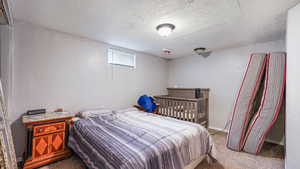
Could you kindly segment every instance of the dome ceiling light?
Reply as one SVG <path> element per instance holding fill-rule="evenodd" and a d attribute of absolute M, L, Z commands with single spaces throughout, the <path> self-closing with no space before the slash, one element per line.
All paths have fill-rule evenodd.
<path fill-rule="evenodd" d="M 167 54 L 168 55 L 169 55 L 173 52 L 169 49 L 166 48 L 162 49 L 163 53 Z"/>
<path fill-rule="evenodd" d="M 159 35 L 165 37 L 169 36 L 173 31 L 175 29 L 175 25 L 168 23 L 163 23 L 165 24 L 161 24 L 156 27 L 156 31 L 157 30 Z"/>
<path fill-rule="evenodd" d="M 211 51 L 208 51 L 206 48 L 202 47 L 198 47 L 200 48 L 195 48 L 193 51 L 197 54 L 203 56 L 204 58 L 208 57 L 211 53 Z"/>

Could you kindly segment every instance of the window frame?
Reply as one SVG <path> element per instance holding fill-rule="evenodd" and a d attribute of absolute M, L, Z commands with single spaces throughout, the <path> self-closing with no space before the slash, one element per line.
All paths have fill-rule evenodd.
<path fill-rule="evenodd" d="M 132 52 L 131 52 L 117 48 L 111 47 L 110 46 L 107 50 L 107 62 L 108 64 L 113 65 L 125 67 L 136 69 L 136 53 Z M 113 60 L 113 56 L 112 56 L 114 51 L 120 52 L 124 54 L 125 55 L 131 55 L 133 59 L 133 65 L 118 63 L 114 62 Z"/>

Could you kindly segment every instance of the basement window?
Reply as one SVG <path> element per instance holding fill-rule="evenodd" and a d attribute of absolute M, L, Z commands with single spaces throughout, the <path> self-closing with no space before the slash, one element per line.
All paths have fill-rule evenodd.
<path fill-rule="evenodd" d="M 132 68 L 136 68 L 136 54 L 128 52 L 123 51 L 119 49 L 111 48 L 109 48 L 108 51 L 108 63 L 114 65 L 118 65 Z"/>

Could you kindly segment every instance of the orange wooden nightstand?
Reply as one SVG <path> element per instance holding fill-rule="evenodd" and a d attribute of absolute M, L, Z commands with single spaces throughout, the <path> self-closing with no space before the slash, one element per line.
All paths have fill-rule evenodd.
<path fill-rule="evenodd" d="M 67 147 L 68 130 L 70 121 L 75 114 L 74 113 L 58 112 L 52 112 L 54 113 L 49 113 L 37 115 L 24 115 L 22 119 L 24 124 L 28 130 L 27 148 L 26 155 L 26 160 L 24 164 L 23 169 L 31 169 L 39 167 L 47 164 L 67 157 L 71 155 L 71 151 Z"/>

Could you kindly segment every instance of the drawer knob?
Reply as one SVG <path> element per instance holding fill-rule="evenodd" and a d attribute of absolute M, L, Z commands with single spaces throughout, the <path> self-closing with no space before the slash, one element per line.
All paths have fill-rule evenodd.
<path fill-rule="evenodd" d="M 37 131 L 42 132 L 43 132 L 43 129 L 41 128 Z"/>

